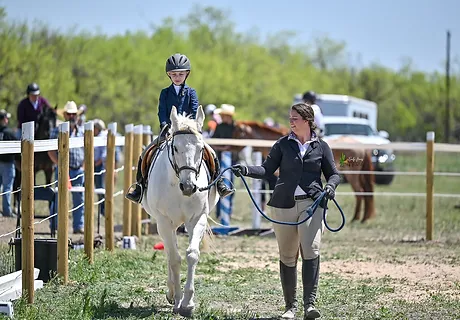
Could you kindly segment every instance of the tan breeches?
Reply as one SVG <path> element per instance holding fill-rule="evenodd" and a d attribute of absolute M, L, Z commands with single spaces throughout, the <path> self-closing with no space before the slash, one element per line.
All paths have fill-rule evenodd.
<path fill-rule="evenodd" d="M 294 267 L 297 263 L 299 248 L 303 259 L 307 260 L 314 259 L 319 256 L 321 239 L 323 231 L 323 208 L 318 207 L 313 216 L 305 222 L 297 226 L 282 225 L 274 223 L 273 226 L 279 249 L 280 260 L 288 267 Z M 297 201 L 294 207 L 289 209 L 277 208 L 272 208 L 273 218 L 276 220 L 288 222 L 297 222 L 303 220 L 307 215 L 306 210 L 314 201 L 310 199 Z"/>

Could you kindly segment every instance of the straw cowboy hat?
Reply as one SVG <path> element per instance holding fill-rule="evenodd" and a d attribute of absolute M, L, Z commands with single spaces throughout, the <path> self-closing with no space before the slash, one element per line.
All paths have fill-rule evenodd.
<path fill-rule="evenodd" d="M 63 109 L 61 109 L 57 110 L 57 114 L 62 117 L 64 116 L 64 113 L 80 115 L 82 113 L 80 109 L 79 111 L 76 104 L 74 101 L 67 101 Z"/>
<path fill-rule="evenodd" d="M 235 106 L 228 104 L 222 104 L 220 108 L 219 108 L 214 111 L 216 114 L 225 115 L 233 116 L 235 113 Z"/>

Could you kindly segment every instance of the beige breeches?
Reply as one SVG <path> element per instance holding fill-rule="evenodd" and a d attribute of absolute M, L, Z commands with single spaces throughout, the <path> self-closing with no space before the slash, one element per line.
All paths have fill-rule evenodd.
<path fill-rule="evenodd" d="M 298 257 L 299 248 L 303 259 L 307 260 L 314 259 L 319 256 L 321 239 L 323 231 L 323 208 L 318 207 L 313 216 L 304 223 L 297 226 L 292 226 L 277 224 L 274 223 L 273 226 L 279 249 L 280 260 L 287 266 L 292 267 L 296 265 Z M 277 208 L 272 208 L 273 218 L 276 220 L 288 222 L 297 222 L 303 220 L 307 215 L 306 210 L 314 201 L 310 199 L 304 199 L 306 200 L 296 201 L 295 207 L 287 209 Z"/>

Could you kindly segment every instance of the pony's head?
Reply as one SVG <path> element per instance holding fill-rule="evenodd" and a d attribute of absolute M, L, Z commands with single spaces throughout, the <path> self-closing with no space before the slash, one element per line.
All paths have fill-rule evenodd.
<path fill-rule="evenodd" d="M 201 133 L 203 126 L 205 115 L 201 106 L 199 106 L 195 120 L 183 115 L 177 114 L 177 110 L 173 105 L 170 117 L 172 138 L 171 147 L 171 158 L 175 172 L 179 179 L 179 186 L 184 196 L 190 196 L 197 191 L 197 178 L 200 172 L 202 162 L 204 143 Z"/>
<path fill-rule="evenodd" d="M 54 109 L 48 107 L 44 107 L 39 115 L 38 115 L 36 127 L 36 139 L 49 139 L 51 131 L 56 127 L 57 117 L 57 112 L 56 114 L 57 105 Z"/>

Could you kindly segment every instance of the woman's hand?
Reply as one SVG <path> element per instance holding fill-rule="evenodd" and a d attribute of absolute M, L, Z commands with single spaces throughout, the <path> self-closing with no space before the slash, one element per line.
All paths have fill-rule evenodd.
<path fill-rule="evenodd" d="M 326 193 L 325 197 L 329 200 L 331 200 L 335 198 L 335 191 L 333 187 L 334 186 L 332 186 L 328 184 L 327 184 L 324 189 L 324 190 Z"/>
<path fill-rule="evenodd" d="M 247 176 L 248 174 L 248 168 L 245 166 L 241 164 L 236 164 L 231 167 L 232 172 L 236 175 L 235 176 L 239 177 L 243 176 Z"/>

